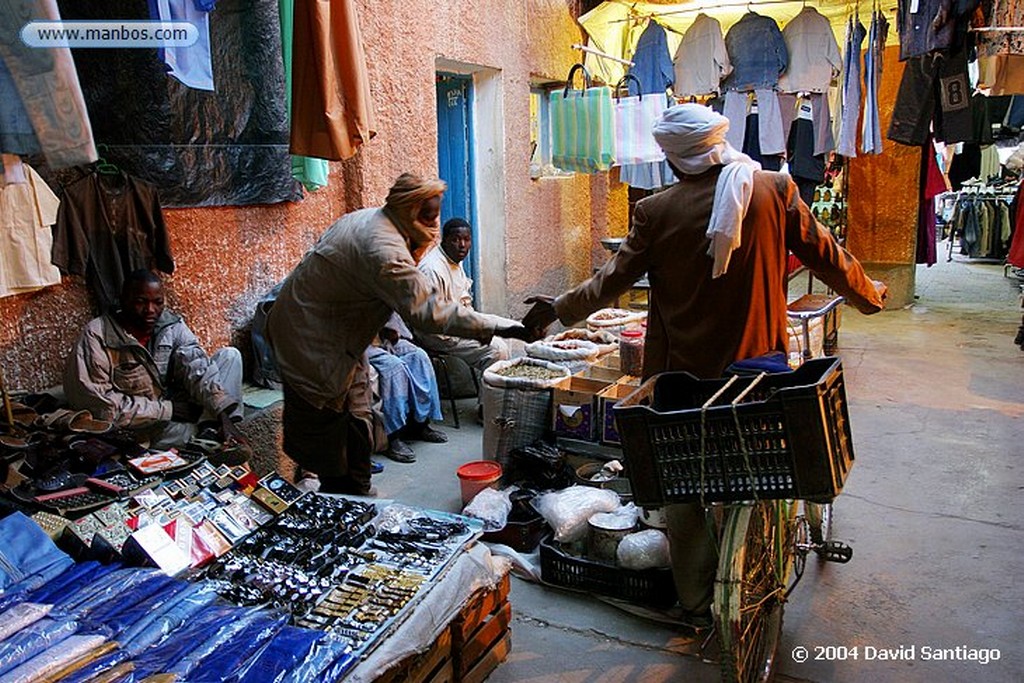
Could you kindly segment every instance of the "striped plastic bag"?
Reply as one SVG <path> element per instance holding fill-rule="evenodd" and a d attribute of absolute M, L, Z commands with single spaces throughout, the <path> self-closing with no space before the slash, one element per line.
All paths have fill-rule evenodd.
<path fill-rule="evenodd" d="M 646 95 L 640 94 L 636 96 L 616 97 L 613 104 L 614 112 L 616 165 L 648 163 L 664 161 L 665 157 L 663 151 L 653 137 L 652 128 L 669 104 L 667 95 L 650 93 Z M 628 79 L 637 80 L 634 76 L 626 75 L 620 85 Z"/>
<path fill-rule="evenodd" d="M 549 96 L 552 143 L 552 163 L 561 170 L 583 173 L 591 173 L 608 170 L 615 161 L 615 136 L 611 89 L 605 86 L 590 87 L 589 75 L 581 64 L 576 64 L 570 71 L 566 87 L 563 92 L 553 91 Z M 571 90 L 572 80 L 578 69 L 583 70 L 586 85 L 583 90 Z"/>

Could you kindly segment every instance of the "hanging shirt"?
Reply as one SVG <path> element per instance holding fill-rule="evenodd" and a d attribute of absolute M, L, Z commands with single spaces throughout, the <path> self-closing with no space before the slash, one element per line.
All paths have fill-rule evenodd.
<path fill-rule="evenodd" d="M 789 59 L 788 70 L 779 78 L 779 90 L 783 92 L 805 92 L 822 93 L 827 92 L 832 78 L 841 71 L 843 64 L 838 45 L 829 20 L 812 7 L 806 7 L 788 23 L 782 33 L 787 48 Z"/>
<path fill-rule="evenodd" d="M 899 0 L 897 11 L 897 29 L 900 39 L 900 61 L 905 60 L 911 57 L 924 55 L 939 50 L 945 50 L 954 46 L 954 42 L 957 38 L 957 20 L 964 15 L 969 15 L 978 4 L 978 0 Z M 1020 4 L 1011 0 L 1005 0 L 1006 5 Z"/>
<path fill-rule="evenodd" d="M 57 220 L 59 200 L 33 168 L 18 161 L 25 173 L 25 182 L 10 183 L 0 179 L 3 184 L 0 188 L 0 297 L 34 290 L 60 283 L 60 272 L 50 262 L 53 240 L 51 227 Z M 12 161 L 5 157 L 5 167 Z"/>
<path fill-rule="evenodd" d="M 782 33 L 774 19 L 749 11 L 735 24 L 729 30 L 725 38 L 726 48 L 734 70 L 723 82 L 724 90 L 735 90 L 744 91 L 774 88 L 778 85 L 780 75 L 786 70 L 789 62 L 788 51 Z"/>
<path fill-rule="evenodd" d="M 160 49 L 161 58 L 166 64 L 170 75 L 188 87 L 199 90 L 214 91 L 214 86 L 209 28 L 209 12 L 199 8 L 203 6 L 210 6 L 194 0 L 148 0 L 152 18 L 167 22 L 187 22 L 194 25 L 198 33 L 198 40 L 190 46 L 166 47 Z"/>
<path fill-rule="evenodd" d="M 674 73 L 675 79 L 673 90 L 676 97 L 685 97 L 715 93 L 719 93 L 722 79 L 730 74 L 733 68 L 728 55 L 719 21 L 701 12 L 685 34 L 675 54 L 674 61 Z"/>
<path fill-rule="evenodd" d="M 632 58 L 634 64 L 627 73 L 636 77 L 641 82 L 641 93 L 663 93 L 673 84 L 674 76 L 672 60 L 669 54 L 665 30 L 655 21 L 649 21 L 640 38 Z"/>
<path fill-rule="evenodd" d="M 93 173 L 66 187 L 54 230 L 53 264 L 68 274 L 83 275 L 97 299 L 102 313 L 117 302 L 125 275 L 136 269 L 157 269 L 165 273 L 173 273 L 174 265 L 167 232 L 156 188 L 150 183 L 124 174 L 109 176 Z"/>

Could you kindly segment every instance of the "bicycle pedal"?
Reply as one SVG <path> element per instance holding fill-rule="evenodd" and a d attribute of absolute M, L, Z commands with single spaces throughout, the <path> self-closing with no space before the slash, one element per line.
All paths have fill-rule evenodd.
<path fill-rule="evenodd" d="M 825 561 L 840 563 L 847 563 L 852 559 L 853 553 L 853 548 L 844 543 L 837 541 L 828 541 L 821 546 L 817 551 L 820 557 Z"/>

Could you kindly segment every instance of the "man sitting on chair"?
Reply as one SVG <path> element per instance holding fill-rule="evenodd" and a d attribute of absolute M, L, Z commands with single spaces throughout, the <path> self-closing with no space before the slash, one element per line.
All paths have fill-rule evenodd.
<path fill-rule="evenodd" d="M 430 419 L 438 420 L 442 417 L 437 383 L 432 365 L 425 351 L 408 340 L 413 336 L 397 313 L 393 315 L 380 331 L 374 344 L 367 349 L 368 360 L 378 374 L 378 389 L 381 402 L 381 416 L 388 438 L 388 446 L 385 455 L 396 462 L 409 463 L 416 461 L 415 454 L 403 439 L 433 443 L 444 443 L 448 440 L 446 435 L 430 426 Z"/>
<path fill-rule="evenodd" d="M 452 218 L 443 225 L 441 242 L 426 255 L 418 266 L 434 287 L 437 298 L 443 302 L 453 301 L 469 310 L 473 310 L 472 281 L 465 273 L 462 263 L 472 247 L 471 225 L 463 218 Z M 418 344 L 429 351 L 446 353 L 459 358 L 480 373 L 496 361 L 508 359 L 510 350 L 505 339 L 494 337 L 488 345 L 473 339 L 426 333 L 415 330 L 415 339 Z M 515 322 L 498 316 L 492 316 L 498 324 L 509 325 Z"/>

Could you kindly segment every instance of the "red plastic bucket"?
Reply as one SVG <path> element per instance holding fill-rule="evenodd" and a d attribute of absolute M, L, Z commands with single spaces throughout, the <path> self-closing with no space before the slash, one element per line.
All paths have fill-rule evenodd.
<path fill-rule="evenodd" d="M 467 505 L 483 488 L 494 487 L 502 475 L 502 467 L 498 462 L 485 460 L 467 462 L 457 469 L 457 475 L 460 481 L 462 504 Z"/>

